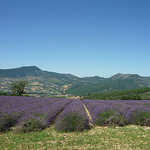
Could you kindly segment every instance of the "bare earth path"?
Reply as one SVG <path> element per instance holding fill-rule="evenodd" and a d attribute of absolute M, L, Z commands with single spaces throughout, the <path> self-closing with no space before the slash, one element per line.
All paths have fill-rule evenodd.
<path fill-rule="evenodd" d="M 89 118 L 89 125 L 92 126 L 93 126 L 92 122 L 92 118 L 89 111 L 88 110 L 84 104 L 83 105 L 87 114 Z"/>

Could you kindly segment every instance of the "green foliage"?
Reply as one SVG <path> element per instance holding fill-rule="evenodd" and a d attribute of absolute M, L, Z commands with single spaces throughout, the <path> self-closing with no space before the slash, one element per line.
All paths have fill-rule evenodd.
<path fill-rule="evenodd" d="M 4 113 L 3 118 L 5 121 L 7 126 L 10 127 L 14 124 L 14 117 L 13 119 L 12 115 L 5 114 Z"/>
<path fill-rule="evenodd" d="M 150 118 L 148 118 L 144 120 L 142 124 L 142 126 L 146 126 L 150 127 Z"/>
<path fill-rule="evenodd" d="M 125 90 L 113 92 L 108 92 L 96 94 L 90 94 L 83 96 L 83 99 L 96 99 L 111 100 L 139 100 L 150 99 L 150 89 L 149 87 L 147 88 L 134 89 L 130 90 Z"/>
<path fill-rule="evenodd" d="M 16 123 L 16 119 L 14 119 L 18 117 L 19 119 L 19 114 L 15 113 L 12 114 L 5 114 L 1 116 L 0 117 L 0 132 L 9 130 L 10 128 L 11 127 L 15 125 Z"/>
<path fill-rule="evenodd" d="M 114 110 L 107 110 L 100 112 L 97 116 L 95 120 L 94 124 L 100 126 L 124 126 L 126 125 L 126 121 L 124 117 L 119 114 Z"/>
<path fill-rule="evenodd" d="M 9 128 L 7 124 L 7 122 L 5 118 L 5 116 L 1 116 L 3 117 L 0 117 L 0 132 L 7 131 Z"/>
<path fill-rule="evenodd" d="M 20 133 L 30 132 L 34 132 L 39 131 L 45 128 L 45 120 L 41 117 L 36 117 L 34 118 L 27 118 L 19 123 L 19 124 L 15 130 L 15 132 Z"/>
<path fill-rule="evenodd" d="M 18 96 L 18 94 L 16 93 L 2 92 L 0 92 L 0 95 L 5 96 Z M 26 96 L 25 94 L 24 96 Z"/>
<path fill-rule="evenodd" d="M 137 125 L 142 125 L 142 124 L 146 119 L 150 117 L 150 112 L 143 112 L 139 110 L 137 111 L 135 111 L 131 116 L 131 123 Z"/>
<path fill-rule="evenodd" d="M 86 128 L 87 129 L 89 129 L 89 124 L 88 120 L 85 120 L 85 118 L 77 113 L 71 112 L 67 114 L 55 123 L 55 129 L 58 131 L 63 132 L 67 132 L 82 131 Z"/>
<path fill-rule="evenodd" d="M 30 96 L 26 94 L 26 95 L 23 96 L 25 97 L 30 97 Z"/>
<path fill-rule="evenodd" d="M 107 119 L 104 123 L 104 125 L 109 126 L 122 126 L 122 127 L 126 125 L 127 123 L 124 117 L 118 114 L 114 114 L 114 115 Z"/>
<path fill-rule="evenodd" d="M 109 92 L 122 90 L 131 89 L 140 88 L 142 84 L 143 84 L 144 87 L 144 85 L 141 80 L 141 82 L 139 83 L 136 82 L 136 79 L 117 79 L 113 80 L 109 78 L 110 79 L 106 79 L 102 82 L 97 84 L 84 85 L 84 86 L 74 88 L 74 87 L 67 90 L 66 92 L 69 93 L 76 95 L 90 94 L 95 93 Z"/>
<path fill-rule="evenodd" d="M 0 95 L 2 95 L 7 96 L 8 94 L 9 93 L 3 92 L 0 91 Z"/>
<path fill-rule="evenodd" d="M 20 96 L 23 96 L 21 95 L 26 93 L 25 90 L 24 90 L 27 83 L 27 81 L 23 81 L 22 80 L 12 83 L 11 89 L 12 93 L 16 94 Z"/>
<path fill-rule="evenodd" d="M 128 95 L 130 96 L 124 95 L 126 96 L 122 96 L 121 100 L 142 100 L 141 96 L 137 95 Z"/>
<path fill-rule="evenodd" d="M 106 111 L 107 110 L 100 112 L 97 116 L 95 120 L 94 124 L 100 126 L 104 125 L 107 120 L 112 116 L 113 116 L 115 112 L 113 111 L 115 110 L 108 110 Z"/>

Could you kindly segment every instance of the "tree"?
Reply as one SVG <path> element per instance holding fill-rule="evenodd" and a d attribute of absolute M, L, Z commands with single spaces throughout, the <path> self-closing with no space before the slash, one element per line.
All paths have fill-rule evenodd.
<path fill-rule="evenodd" d="M 28 82 L 26 81 L 21 80 L 13 83 L 12 84 L 11 89 L 12 93 L 16 94 L 20 96 L 23 96 L 21 95 L 26 93 L 24 89 L 25 89 L 25 87 Z"/>

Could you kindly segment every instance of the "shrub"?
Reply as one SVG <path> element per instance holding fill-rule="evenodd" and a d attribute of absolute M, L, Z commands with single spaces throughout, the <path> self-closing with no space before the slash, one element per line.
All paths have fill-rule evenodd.
<path fill-rule="evenodd" d="M 15 130 L 15 132 L 24 133 L 26 132 L 39 131 L 47 127 L 47 120 L 44 118 L 32 116 L 21 120 L 17 126 Z"/>
<path fill-rule="evenodd" d="M 8 130 L 9 128 L 7 125 L 6 120 L 4 118 L 0 118 L 0 132 Z"/>
<path fill-rule="evenodd" d="M 7 96 L 9 94 L 5 92 L 0 92 L 0 95 Z"/>
<path fill-rule="evenodd" d="M 114 115 L 110 117 L 105 121 L 104 121 L 103 125 L 110 126 L 125 126 L 126 125 L 126 121 L 124 117 L 118 114 L 114 114 Z"/>
<path fill-rule="evenodd" d="M 60 115 L 56 120 L 55 124 L 54 126 L 57 131 L 65 132 L 82 131 L 86 129 L 89 129 L 90 127 L 89 123 L 89 119 L 86 113 L 83 105 L 80 100 L 77 100 L 73 101 L 70 105 L 69 104 L 66 108 Z"/>
<path fill-rule="evenodd" d="M 142 99 L 140 95 L 129 95 L 127 96 L 126 94 L 124 97 L 123 95 L 121 99 L 124 100 L 141 100 Z"/>
<path fill-rule="evenodd" d="M 136 110 L 131 114 L 130 119 L 130 123 L 133 124 L 138 125 L 142 125 L 143 121 L 150 117 L 150 111 L 138 110 Z"/>
<path fill-rule="evenodd" d="M 115 112 L 114 110 L 104 110 L 100 112 L 96 117 L 94 123 L 96 125 L 101 126 L 105 124 L 109 118 L 113 116 Z"/>
<path fill-rule="evenodd" d="M 11 113 L 13 114 L 7 113 L 9 114 L 3 114 L 0 119 L 0 131 L 6 131 L 10 129 L 10 127 L 14 126 L 17 122 L 20 116 L 20 114 L 18 113 Z"/>
<path fill-rule="evenodd" d="M 78 131 L 83 131 L 84 129 L 88 129 L 89 127 L 89 120 L 83 116 L 78 113 L 72 112 L 68 113 L 64 114 L 64 115 L 61 119 L 57 120 L 56 124 L 55 125 L 55 129 L 58 131 L 64 132 L 68 132 L 69 130 L 69 132 Z"/>
<path fill-rule="evenodd" d="M 150 127 L 150 118 L 146 118 L 148 119 L 145 119 L 141 125 L 144 126 L 146 126 Z"/>

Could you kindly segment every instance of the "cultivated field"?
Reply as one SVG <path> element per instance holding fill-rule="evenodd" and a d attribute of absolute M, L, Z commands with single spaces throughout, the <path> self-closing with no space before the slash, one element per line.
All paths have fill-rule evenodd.
<path fill-rule="evenodd" d="M 0 146 L 4 149 L 73 149 L 145 149 L 149 150 L 150 140 L 149 142 L 150 134 L 150 100 L 106 100 L 76 100 L 60 98 L 43 98 L 11 96 L 0 96 Z"/>

